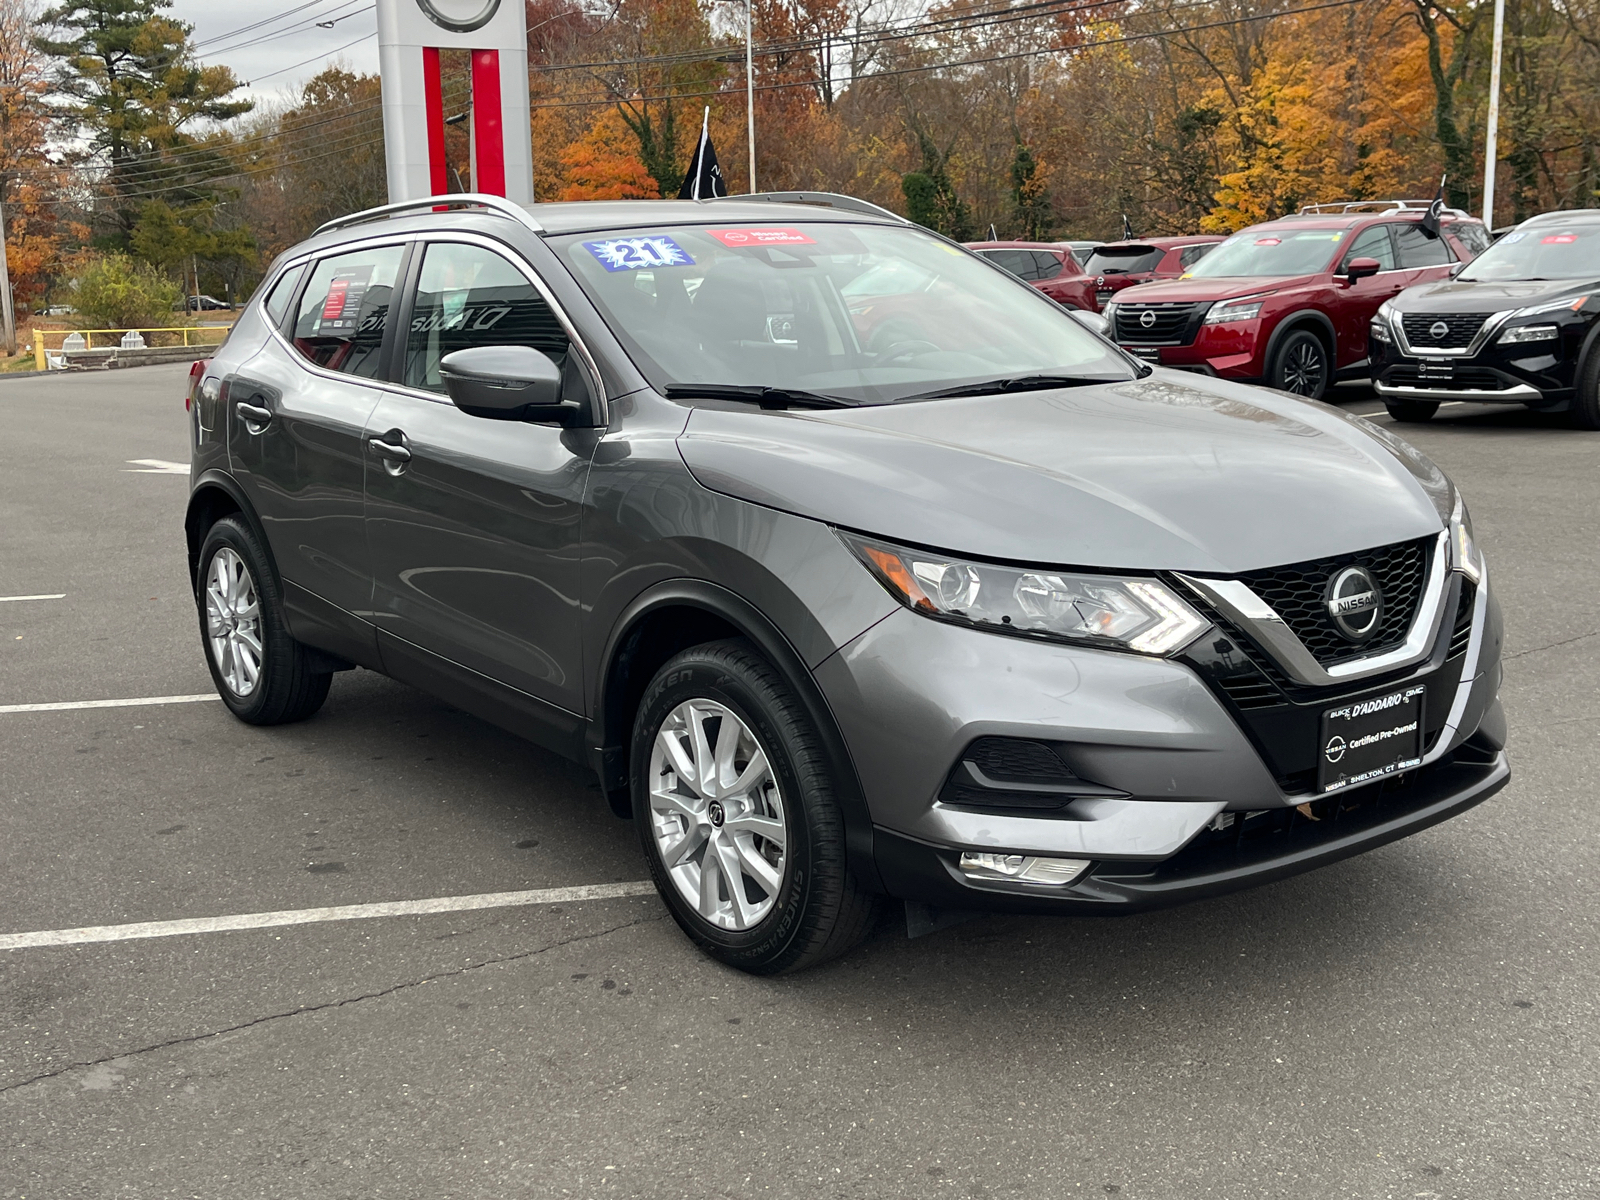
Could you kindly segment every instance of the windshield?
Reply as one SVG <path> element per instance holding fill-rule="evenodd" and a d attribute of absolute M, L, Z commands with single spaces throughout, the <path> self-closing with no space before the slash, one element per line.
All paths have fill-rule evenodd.
<path fill-rule="evenodd" d="M 1094 250 L 1085 264 L 1085 273 L 1097 275 L 1126 274 L 1154 271 L 1166 252 L 1155 247 L 1141 246 L 1099 247 Z"/>
<path fill-rule="evenodd" d="M 862 404 L 884 403 L 985 380 L 1041 375 L 1127 380 L 1137 368 L 1041 293 L 967 253 L 914 228 L 816 222 L 799 225 L 680 226 L 549 239 L 655 388 L 722 385 L 816 393 Z"/>
<path fill-rule="evenodd" d="M 1329 268 L 1341 247 L 1346 231 L 1322 229 L 1290 230 L 1259 229 L 1243 231 L 1218 244 L 1188 271 L 1186 277 L 1199 278 L 1302 275 L 1319 272 Z"/>
<path fill-rule="evenodd" d="M 1456 278 L 1466 281 L 1490 282 L 1592 278 L 1600 277 L 1600 224 L 1585 223 L 1565 227 L 1547 226 L 1535 229 L 1518 229 L 1506 234 L 1470 263 Z"/>

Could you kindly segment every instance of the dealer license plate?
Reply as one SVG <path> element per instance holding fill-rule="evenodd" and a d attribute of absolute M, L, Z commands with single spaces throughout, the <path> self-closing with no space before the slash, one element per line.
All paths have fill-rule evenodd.
<path fill-rule="evenodd" d="M 1321 752 L 1319 756 L 1319 791 L 1330 792 L 1366 783 L 1420 765 L 1425 686 L 1417 685 L 1399 691 L 1355 701 L 1324 712 L 1321 722 Z"/>
<path fill-rule="evenodd" d="M 1159 362 L 1159 348 L 1146 346 L 1132 345 L 1125 345 L 1121 348 L 1146 361 Z"/>

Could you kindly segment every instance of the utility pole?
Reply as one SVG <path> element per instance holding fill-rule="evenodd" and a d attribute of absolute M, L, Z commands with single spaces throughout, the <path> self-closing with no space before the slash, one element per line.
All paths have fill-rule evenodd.
<path fill-rule="evenodd" d="M 752 16 L 753 0 L 745 0 L 745 22 L 747 97 L 747 125 L 749 168 L 749 188 L 751 194 L 756 194 L 756 156 L 753 67 Z"/>
<path fill-rule="evenodd" d="M 1501 81 L 1504 16 L 1505 0 L 1496 0 L 1494 12 L 1490 89 L 1486 137 L 1483 209 L 1483 223 L 1492 234 L 1494 205 Z"/>
<path fill-rule="evenodd" d="M 0 203 L 0 339 L 8 357 L 16 354 L 16 333 L 12 290 L 6 255 L 3 203 Z"/>

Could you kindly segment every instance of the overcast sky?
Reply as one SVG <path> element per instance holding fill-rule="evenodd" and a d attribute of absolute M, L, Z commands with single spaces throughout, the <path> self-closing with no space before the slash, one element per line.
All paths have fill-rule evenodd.
<path fill-rule="evenodd" d="M 370 0 L 184 0 L 173 0 L 169 14 L 194 26 L 195 51 L 204 63 L 228 65 L 248 85 L 247 94 L 264 103 L 295 96 L 302 85 L 332 61 L 342 61 L 350 70 L 375 74 L 378 68 L 376 24 Z M 318 22 L 334 21 L 331 28 L 318 27 Z"/>

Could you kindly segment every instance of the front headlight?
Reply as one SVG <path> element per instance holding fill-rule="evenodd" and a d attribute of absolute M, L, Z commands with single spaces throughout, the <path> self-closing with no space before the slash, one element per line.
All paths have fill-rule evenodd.
<path fill-rule="evenodd" d="M 1214 305 L 1206 314 L 1203 323 L 1207 325 L 1250 320 L 1258 317 L 1264 301 L 1259 300 L 1240 302 L 1224 302 Z"/>
<path fill-rule="evenodd" d="M 1170 654 L 1186 646 L 1209 627 L 1209 623 L 1167 586 L 1152 578 L 1125 578 L 1064 572 L 1049 568 L 1014 568 L 954 559 L 937 553 L 904 548 L 842 532 L 840 536 L 893 596 L 908 607 L 924 615 L 998 633 L 1037 637 L 1155 655 Z"/>
<path fill-rule="evenodd" d="M 1474 539 L 1471 520 L 1462 496 L 1457 492 L 1455 504 L 1450 520 L 1450 565 L 1452 569 L 1460 571 L 1475 583 L 1481 581 L 1483 561 Z"/>
<path fill-rule="evenodd" d="M 1558 326 L 1551 324 L 1543 324 L 1509 328 L 1503 331 L 1497 340 L 1500 345 L 1509 344 L 1526 343 L 1556 339 L 1561 335 Z"/>
<path fill-rule="evenodd" d="M 1392 344 L 1392 338 L 1387 323 L 1380 319 L 1374 319 L 1369 326 L 1369 334 L 1372 339 L 1383 344 Z"/>

